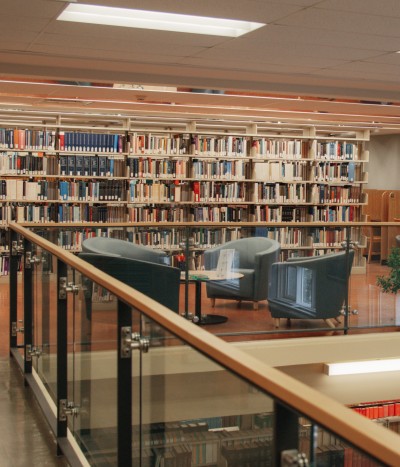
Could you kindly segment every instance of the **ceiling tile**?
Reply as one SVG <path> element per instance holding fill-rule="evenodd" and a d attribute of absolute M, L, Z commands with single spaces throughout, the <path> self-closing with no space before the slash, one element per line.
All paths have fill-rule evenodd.
<path fill-rule="evenodd" d="M 52 50 L 58 46 L 64 47 L 67 42 L 70 47 L 80 49 L 84 43 L 84 49 L 92 50 L 93 57 L 101 57 L 104 51 L 114 51 L 119 54 L 121 53 L 127 53 L 132 57 L 138 55 L 150 55 L 154 54 L 158 55 L 163 54 L 171 56 L 181 56 L 183 57 L 196 54 L 204 50 L 204 47 L 196 47 L 183 43 L 174 45 L 173 47 L 169 44 L 149 42 L 151 43 L 132 41 L 121 41 L 117 39 L 108 39 L 99 49 L 99 43 L 97 37 L 73 35 L 73 37 L 62 34 L 42 34 L 35 42 L 35 46 L 40 46 L 42 50 Z"/>
<path fill-rule="evenodd" d="M 400 17 L 400 2 L 397 0 L 378 0 L 380 1 L 372 0 L 326 0 L 314 5 L 318 8 L 334 10 L 338 11 L 339 10 L 349 12 L 365 13 L 366 12 L 371 15 L 394 17 Z"/>
<path fill-rule="evenodd" d="M 355 13 L 339 11 L 334 11 L 317 8 L 310 8 L 291 15 L 276 23 L 297 26 L 301 24 L 304 27 L 319 29 L 323 31 L 330 30 L 340 31 L 352 33 L 366 33 L 376 35 L 400 37 L 400 18 L 392 17 L 385 17 L 367 14 Z"/>

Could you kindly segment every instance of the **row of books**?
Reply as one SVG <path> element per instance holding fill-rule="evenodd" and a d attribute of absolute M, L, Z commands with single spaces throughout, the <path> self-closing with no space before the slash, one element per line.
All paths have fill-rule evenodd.
<path fill-rule="evenodd" d="M 314 174 L 313 179 L 316 181 L 337 181 L 354 182 L 356 178 L 356 170 L 357 168 L 357 178 L 361 177 L 360 176 L 360 166 L 356 166 L 354 162 L 350 162 L 345 164 L 338 164 L 330 162 L 324 162 L 314 166 Z"/>
<path fill-rule="evenodd" d="M 127 158 L 127 166 L 126 175 L 133 178 L 134 177 L 138 178 L 145 177 L 153 178 L 164 177 L 171 178 L 180 177 L 186 177 L 188 170 L 188 160 L 172 160 L 164 159 L 164 160 L 148 158 Z"/>
<path fill-rule="evenodd" d="M 124 201 L 132 203 L 148 203 L 153 204 L 169 202 L 174 203 L 238 203 L 279 205 L 292 204 L 358 204 L 362 202 L 362 192 L 360 187 L 341 187 L 321 185 L 314 185 L 308 193 L 309 199 L 306 199 L 307 186 L 299 184 L 264 184 L 258 183 L 251 187 L 239 182 L 226 183 L 222 182 L 197 182 L 178 184 L 166 182 L 140 181 L 132 180 L 127 183 L 125 180 L 109 179 L 94 181 L 79 180 L 75 181 L 56 180 L 41 180 L 37 181 L 10 179 L 0 180 L 0 200 L 20 202 L 27 201 L 85 201 L 89 202 L 104 201 Z"/>
<path fill-rule="evenodd" d="M 102 181 L 78 181 L 74 182 L 60 181 L 58 183 L 58 199 L 70 201 L 78 200 L 85 201 L 122 201 L 126 199 L 126 190 L 125 181 L 121 180 L 111 180 L 107 179 Z"/>
<path fill-rule="evenodd" d="M 267 181 L 298 181 L 311 180 L 310 173 L 310 167 L 308 163 L 304 161 L 294 162 L 268 161 L 270 162 L 254 162 L 253 167 L 252 178 L 256 180 Z"/>
<path fill-rule="evenodd" d="M 308 142 L 299 140 L 287 140 L 283 139 L 275 140 L 267 138 L 261 138 L 257 137 L 252 139 L 251 146 L 251 155 L 256 156 L 292 159 L 299 159 L 308 157 L 309 149 Z"/>
<path fill-rule="evenodd" d="M 124 206 L 114 206 L 106 205 L 100 206 L 78 205 L 79 206 L 66 204 L 58 206 L 58 217 L 57 222 L 61 223 L 76 222 L 111 222 L 109 223 L 118 222 L 126 222 L 127 218 L 126 210 Z"/>
<path fill-rule="evenodd" d="M 93 152 L 104 152 L 121 153 L 125 151 L 127 143 L 126 136 L 121 134 L 103 133 L 95 133 L 60 131 L 59 134 L 59 139 L 58 148 L 60 151 Z"/>
<path fill-rule="evenodd" d="M 120 204 L 116 201 L 114 205 L 107 204 L 95 205 L 88 203 L 75 204 L 67 202 L 65 204 L 51 203 L 36 205 L 32 204 L 4 205 L 0 207 L 0 220 L 4 225 L 10 221 L 27 222 L 175 222 L 291 222 L 301 221 L 306 222 L 348 222 L 358 220 L 359 214 L 355 211 L 353 206 L 337 206 L 328 208 L 318 207 L 310 207 L 304 208 L 285 206 L 254 206 L 250 209 L 246 206 L 190 206 L 185 207 L 171 206 L 136 206 Z"/>
<path fill-rule="evenodd" d="M 308 217 L 307 221 L 314 222 L 346 222 L 361 221 L 361 215 L 355 206 L 336 206 L 324 207 L 310 206 L 308 209 Z"/>
<path fill-rule="evenodd" d="M 360 186 L 353 185 L 351 186 L 319 185 L 311 185 L 311 189 L 308 190 L 309 196 L 309 202 L 314 204 L 337 203 L 361 203 L 363 199 L 362 194 L 362 190 Z"/>
<path fill-rule="evenodd" d="M 190 176 L 197 179 L 206 178 L 206 179 L 219 178 L 230 180 L 232 179 L 237 180 L 243 180 L 250 177 L 246 177 L 246 168 L 249 166 L 243 161 L 238 160 L 230 161 L 225 160 L 223 161 L 217 161 L 213 162 L 209 161 L 201 161 L 193 158 L 192 162 Z"/>
<path fill-rule="evenodd" d="M 44 157 L 39 153 L 8 153 L 2 152 L 0 156 L 0 174 L 7 175 L 44 175 L 112 177 L 186 179 L 186 178 L 205 179 L 238 180 L 250 181 L 257 180 L 268 182 L 318 181 L 323 182 L 354 182 L 361 178 L 361 170 L 352 163 L 338 165 L 325 163 L 314 167 L 312 177 L 310 173 L 310 167 L 303 162 L 299 163 L 281 162 L 256 162 L 251 167 L 242 161 L 232 161 L 214 162 L 194 161 L 189 171 L 189 163 L 185 160 L 156 160 L 149 158 L 129 158 L 125 159 L 120 156 L 65 154 L 58 157 L 54 155 Z"/>
<path fill-rule="evenodd" d="M 360 213 L 352 206 L 334 206 L 330 207 L 314 206 L 301 207 L 295 206 L 282 206 L 260 205 L 254 205 L 250 211 L 249 220 L 255 222 L 344 222 L 359 221 Z"/>
<path fill-rule="evenodd" d="M 222 206 L 220 207 L 207 206 L 203 207 L 194 207 L 190 208 L 189 215 L 189 222 L 244 222 L 251 221 L 251 216 L 247 207 L 235 206 Z"/>
<path fill-rule="evenodd" d="M 247 137 L 231 136 L 210 136 L 192 135 L 190 142 L 191 142 L 191 154 L 198 155 L 218 156 L 222 157 L 227 156 L 244 156 L 248 154 L 250 149 L 249 141 L 251 140 Z"/>
<path fill-rule="evenodd" d="M 24 200 L 29 201 L 55 201 L 59 200 L 64 201 L 120 201 L 126 199 L 126 186 L 125 181 L 121 180 L 83 181 L 83 180 L 74 182 L 70 181 L 49 181 L 47 180 L 33 181 L 12 179 L 0 180 L 0 199 L 20 202 Z"/>
<path fill-rule="evenodd" d="M 55 149 L 56 143 L 56 132 L 52 130 L 16 129 L 10 129 L 0 128 L 0 148 L 5 149 L 50 150 Z"/>
<path fill-rule="evenodd" d="M 179 134 L 168 135 L 136 132 L 125 134 L 99 133 L 76 131 L 59 131 L 58 136 L 55 130 L 15 129 L 0 128 L 0 148 L 8 149 L 47 150 L 105 152 L 126 152 L 136 154 L 172 155 L 187 154 L 204 154 L 214 156 L 240 156 L 250 154 L 256 154 L 264 157 L 291 158 L 297 159 L 309 156 L 310 152 L 318 158 L 333 160 L 357 160 L 359 150 L 357 142 L 341 141 L 313 141 L 310 146 L 308 141 L 293 139 L 273 139 L 265 137 L 227 136 L 218 136 Z"/>
<path fill-rule="evenodd" d="M 308 207 L 284 206 L 270 206 L 266 205 L 262 206 L 258 205 L 254 207 L 254 213 L 252 219 L 256 222 L 294 222 L 305 221 L 309 218 Z"/>
<path fill-rule="evenodd" d="M 40 175 L 48 173 L 47 166 L 48 157 L 43 157 L 43 153 L 32 153 L 0 152 L 0 175 L 30 174 L 38 174 Z M 56 159 L 54 155 L 52 159 Z"/>
<path fill-rule="evenodd" d="M 269 441 L 251 440 L 253 441 L 242 442 L 238 442 L 233 445 L 225 446 L 224 444 L 221 449 L 221 455 L 225 458 L 227 467 L 241 467 L 245 466 L 258 467 L 271 467 L 275 465 L 273 459 L 272 443 Z"/>
<path fill-rule="evenodd" d="M 60 155 L 59 160 L 59 167 L 58 174 L 64 176 L 68 175 L 71 176 L 116 177 L 126 177 L 127 172 L 125 159 L 113 157 L 92 155 L 94 156 L 82 155 Z"/>
<path fill-rule="evenodd" d="M 305 184 L 283 184 L 277 183 L 273 184 L 256 182 L 253 187 L 252 202 L 257 202 L 291 203 L 307 203 L 307 194 L 310 188 Z"/>
<path fill-rule="evenodd" d="M 133 133 L 130 138 L 128 152 L 134 154 L 168 155 L 185 155 L 190 153 L 191 140 L 189 134 L 161 135 L 146 133 Z"/>
<path fill-rule="evenodd" d="M 393 400 L 389 401 L 369 402 L 350 407 L 358 413 L 368 418 L 373 419 L 383 418 L 396 416 L 400 416 L 400 400 Z"/>
<path fill-rule="evenodd" d="M 359 160 L 359 145 L 353 142 L 339 141 L 331 141 L 327 142 L 319 141 L 314 141 L 312 147 L 311 152 L 312 156 L 318 159 L 333 160 Z"/>

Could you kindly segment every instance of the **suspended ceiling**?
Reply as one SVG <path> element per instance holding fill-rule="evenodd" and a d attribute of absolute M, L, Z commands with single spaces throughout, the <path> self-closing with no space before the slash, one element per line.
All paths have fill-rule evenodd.
<path fill-rule="evenodd" d="M 147 0 L 113 0 L 85 1 L 104 5 L 223 17 L 264 22 L 267 26 L 239 38 L 229 38 L 62 22 L 55 20 L 67 3 L 57 0 L 2 0 L 0 24 L 0 109 L 13 109 L 13 115 L 31 114 L 37 110 L 47 110 L 50 121 L 58 111 L 66 115 L 85 110 L 94 119 L 99 114 L 112 114 L 118 122 L 120 118 L 142 119 L 144 115 L 176 119 L 198 119 L 199 113 L 212 118 L 215 124 L 221 118 L 229 120 L 233 129 L 247 120 L 278 130 L 321 123 L 327 128 L 343 125 L 344 131 L 355 126 L 382 133 L 398 132 L 400 128 L 400 25 L 400 2 L 396 0 L 221 0 L 217 1 Z M 146 89 L 115 89 L 101 85 L 115 83 L 141 85 Z M 224 90 L 225 94 L 201 94 L 190 92 L 194 88 Z M 180 91 L 154 90 L 148 86 L 167 86 Z M 98 85 L 88 87 L 73 85 L 84 82 Z"/>

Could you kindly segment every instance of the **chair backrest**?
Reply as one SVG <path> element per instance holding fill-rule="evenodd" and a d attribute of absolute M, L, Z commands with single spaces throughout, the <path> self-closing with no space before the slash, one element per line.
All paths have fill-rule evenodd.
<path fill-rule="evenodd" d="M 179 312 L 180 269 L 165 265 L 107 254 L 97 254 L 83 252 L 78 256 L 102 271 L 128 285 L 165 306 L 175 312 Z"/>
<path fill-rule="evenodd" d="M 349 277 L 354 257 L 354 250 L 350 250 L 348 256 L 345 252 L 341 252 L 318 256 L 295 259 L 282 263 L 273 264 L 272 279 L 268 295 L 272 316 L 290 317 L 330 318 L 338 315 L 345 299 Z M 291 309 L 291 314 L 287 314 Z"/>
<path fill-rule="evenodd" d="M 145 246 L 139 245 L 123 240 L 105 237 L 93 237 L 83 241 L 82 246 L 82 252 L 97 254 L 103 254 L 116 256 L 161 264 L 169 264 L 169 259 L 165 253 Z"/>
<path fill-rule="evenodd" d="M 238 267 L 246 269 L 253 269 L 255 265 L 255 257 L 257 253 L 264 252 L 271 249 L 279 249 L 279 243 L 268 238 L 262 237 L 251 237 L 247 238 L 244 238 L 228 242 L 220 247 L 222 249 L 235 249 L 235 263 Z"/>

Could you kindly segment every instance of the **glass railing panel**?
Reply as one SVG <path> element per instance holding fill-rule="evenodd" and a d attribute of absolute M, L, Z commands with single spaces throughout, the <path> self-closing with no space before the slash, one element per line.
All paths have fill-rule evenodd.
<path fill-rule="evenodd" d="M 349 303 L 349 325 L 353 328 L 385 327 L 394 329 L 400 325 L 400 306 L 399 295 L 390 290 L 386 290 L 382 283 L 381 279 L 386 282 L 391 281 L 390 277 L 397 278 L 394 281 L 400 286 L 398 273 L 400 261 L 398 254 L 399 250 L 395 246 L 394 249 L 389 249 L 389 255 L 385 260 L 379 255 L 372 255 L 366 265 L 366 272 L 363 274 L 352 275 L 350 280 Z M 394 255 L 395 267 L 390 266 L 388 262 L 392 251 Z"/>
<path fill-rule="evenodd" d="M 24 281 L 23 267 L 24 255 L 21 251 L 18 255 L 18 262 L 17 285 L 17 319 L 16 324 L 17 334 L 16 332 L 17 340 L 17 346 L 19 354 L 24 358 L 24 344 L 25 340 L 24 335 Z M 18 247 L 23 248 L 22 239 L 19 239 L 18 243 Z"/>
<path fill-rule="evenodd" d="M 355 447 L 351 445 L 342 438 L 302 417 L 300 417 L 299 444 L 299 452 L 306 454 L 310 466 L 324 466 L 328 467 L 335 466 L 355 466 L 376 467 L 384 465 Z"/>
<path fill-rule="evenodd" d="M 117 422 L 117 372 L 116 368 L 117 356 L 117 300 L 109 291 L 75 271 L 68 271 L 72 281 L 80 289 L 76 295 L 68 295 L 68 330 L 69 334 L 68 371 L 69 375 L 68 398 L 77 409 L 76 415 L 68 417 L 69 427 L 88 461 L 92 465 L 116 465 L 117 434 L 116 430 Z"/>
<path fill-rule="evenodd" d="M 201 309 L 201 316 L 215 315 L 222 316 L 217 325 L 206 326 L 208 331 L 221 336 L 226 340 L 240 340 L 252 335 L 284 334 L 333 332 L 343 332 L 348 328 L 385 327 L 397 325 L 394 297 L 380 292 L 376 287 L 376 276 L 387 272 L 387 268 L 379 256 L 372 256 L 371 263 L 367 262 L 368 240 L 362 227 L 335 227 L 275 226 L 271 223 L 253 227 L 217 226 L 202 226 L 199 222 L 198 226 L 138 226 L 69 227 L 65 225 L 57 228 L 35 229 L 44 237 L 70 251 L 79 252 L 83 241 L 97 236 L 121 239 L 165 254 L 163 262 L 192 274 L 182 274 L 179 296 L 179 313 L 192 320 L 197 320 L 196 309 Z M 310 292 L 313 273 L 304 269 L 305 275 L 287 283 L 296 285 L 296 299 L 305 311 L 297 316 L 285 316 L 278 323 L 268 300 L 253 301 L 255 294 L 248 291 L 248 297 L 240 302 L 234 298 L 240 296 L 248 281 L 237 278 L 226 281 L 218 280 L 219 284 L 204 274 L 206 256 L 223 245 L 230 246 L 231 242 L 250 237 L 262 237 L 277 241 L 280 247 L 278 262 L 296 261 L 303 258 L 318 257 L 344 251 L 348 239 L 351 248 L 356 244 L 349 284 L 348 319 L 344 316 L 346 311 L 344 300 L 338 317 L 340 321 L 328 316 L 329 323 L 323 317 L 313 315 Z M 213 300 L 210 290 L 221 289 L 230 287 L 229 297 Z M 237 250 L 234 259 L 237 263 L 239 255 Z M 208 318 L 201 318 L 204 326 Z M 237 264 L 233 264 L 233 270 L 238 269 Z M 214 322 L 210 316 L 207 323 Z M 303 285 L 297 288 L 298 280 Z M 292 300 L 294 295 L 287 290 Z M 206 284 L 198 284 L 202 279 Z M 254 309 L 256 303 L 259 309 Z"/>
<path fill-rule="evenodd" d="M 243 459 L 241 465 L 274 465 L 272 461 L 273 425 L 273 402 L 271 398 L 185 343 L 178 338 L 147 318 L 142 317 L 142 336 L 149 337 L 149 351 L 146 353 L 135 351 L 132 355 L 133 391 L 132 409 L 133 413 L 133 465 L 139 465 L 138 459 L 141 453 L 145 463 L 140 465 L 190 465 L 194 466 L 233 465 L 233 459 Z"/>
<path fill-rule="evenodd" d="M 33 268 L 33 341 L 32 345 L 33 353 L 32 364 L 42 382 L 47 389 L 53 401 L 56 401 L 57 395 L 57 312 L 57 259 L 49 253 L 37 247 L 35 250 L 35 255 L 37 262 Z"/>

